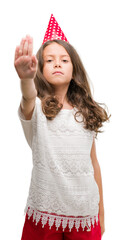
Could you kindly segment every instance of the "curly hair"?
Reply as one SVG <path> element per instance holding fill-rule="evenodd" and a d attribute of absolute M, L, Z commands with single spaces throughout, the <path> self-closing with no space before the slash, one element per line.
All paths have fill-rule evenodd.
<path fill-rule="evenodd" d="M 68 103 L 74 107 L 76 107 L 78 111 L 75 113 L 74 117 L 77 122 L 78 122 L 76 115 L 79 113 L 82 117 L 84 125 L 83 124 L 84 128 L 93 131 L 95 131 L 95 137 L 97 137 L 97 132 L 103 132 L 98 129 L 103 126 L 102 122 L 108 121 L 111 116 L 112 115 L 109 116 L 104 108 L 99 105 L 103 105 L 107 106 L 103 103 L 99 103 L 95 101 L 94 102 L 89 84 L 88 77 L 88 75 L 79 56 L 77 52 L 73 46 L 67 42 L 62 40 L 52 40 L 44 43 L 39 49 L 36 56 L 38 60 L 38 68 L 37 73 L 34 80 L 37 92 L 37 97 L 41 99 L 42 103 L 42 110 L 48 120 L 51 120 L 55 118 L 55 117 L 60 111 L 63 106 L 63 104 L 59 102 L 59 100 L 55 95 L 54 87 L 44 78 L 43 73 L 43 69 L 44 61 L 43 56 L 43 52 L 44 48 L 54 42 L 59 44 L 65 48 L 71 59 L 71 60 L 73 67 L 73 76 L 70 82 L 67 93 L 67 99 Z"/>

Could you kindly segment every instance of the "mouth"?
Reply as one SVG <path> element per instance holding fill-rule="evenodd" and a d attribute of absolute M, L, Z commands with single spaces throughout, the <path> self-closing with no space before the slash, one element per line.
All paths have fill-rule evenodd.
<path fill-rule="evenodd" d="M 59 71 L 55 71 L 57 72 L 52 73 L 58 75 L 62 74 L 63 76 L 63 73 Z"/>

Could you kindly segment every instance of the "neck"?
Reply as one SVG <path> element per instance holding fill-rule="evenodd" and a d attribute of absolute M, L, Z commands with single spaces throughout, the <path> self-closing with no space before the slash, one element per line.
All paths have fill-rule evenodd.
<path fill-rule="evenodd" d="M 67 87 L 60 86 L 62 87 L 55 88 L 55 96 L 58 98 L 59 102 L 63 104 L 63 105 L 68 103 L 67 96 L 68 85 Z"/>

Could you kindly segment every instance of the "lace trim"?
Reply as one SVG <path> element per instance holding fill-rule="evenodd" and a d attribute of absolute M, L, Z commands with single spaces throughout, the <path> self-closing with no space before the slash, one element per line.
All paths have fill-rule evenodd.
<path fill-rule="evenodd" d="M 38 211 L 31 207 L 26 207 L 24 211 L 28 216 L 28 218 L 29 220 L 32 215 L 33 217 L 33 223 L 35 220 L 35 225 L 37 225 L 40 220 L 42 224 L 43 229 L 47 221 L 49 224 L 49 229 L 51 229 L 51 228 L 54 224 L 55 223 L 56 228 L 57 232 L 62 222 L 62 227 L 63 231 L 67 226 L 68 224 L 69 232 L 71 232 L 71 230 L 74 226 L 74 222 L 75 224 L 75 228 L 77 229 L 77 233 L 80 226 L 83 230 L 84 232 L 85 227 L 87 227 L 87 231 L 91 231 L 91 224 L 92 224 L 94 228 L 95 222 L 97 225 L 99 221 L 98 216 L 98 214 L 94 216 L 82 217 L 70 217 L 58 216 L 54 214 L 43 213 L 43 212 Z M 49 219 L 49 223 L 48 221 Z"/>

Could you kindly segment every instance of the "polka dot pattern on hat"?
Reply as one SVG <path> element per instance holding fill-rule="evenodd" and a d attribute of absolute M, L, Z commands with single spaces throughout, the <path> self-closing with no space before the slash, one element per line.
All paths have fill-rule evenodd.
<path fill-rule="evenodd" d="M 42 44 L 43 44 L 48 41 L 51 40 L 58 39 L 63 40 L 67 42 L 68 42 L 68 41 L 60 27 L 54 17 L 52 13 L 51 15 L 47 29 L 45 34 L 44 39 Z"/>

